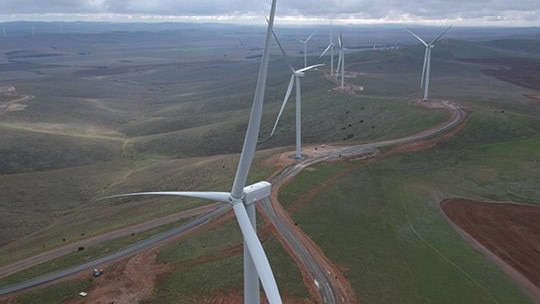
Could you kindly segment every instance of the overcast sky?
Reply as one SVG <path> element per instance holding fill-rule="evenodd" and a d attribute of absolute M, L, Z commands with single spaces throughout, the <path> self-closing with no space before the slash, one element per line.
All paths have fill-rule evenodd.
<path fill-rule="evenodd" d="M 283 23 L 326 23 L 331 21 L 335 23 L 404 23 L 473 25 L 530 26 L 540 26 L 540 0 L 418 0 L 414 1 L 404 0 L 278 0 L 277 19 Z M 108 21 L 212 21 L 242 23 L 261 23 L 261 16 L 268 14 L 270 0 L 44 0 L 1 0 L 0 22 L 24 20 L 40 20 L 73 21 L 77 20 Z"/>

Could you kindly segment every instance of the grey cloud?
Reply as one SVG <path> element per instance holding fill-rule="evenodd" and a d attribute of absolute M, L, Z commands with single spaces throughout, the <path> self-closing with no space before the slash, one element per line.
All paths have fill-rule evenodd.
<path fill-rule="evenodd" d="M 147 0 L 143 1 L 139 0 L 102 0 L 102 7 L 110 13 L 121 14 L 145 14 L 168 15 L 212 15 L 235 14 L 245 14 L 264 12 L 269 5 L 264 1 L 226 0 L 184 0 L 180 1 L 176 0 Z"/>
<path fill-rule="evenodd" d="M 389 0 L 327 0 L 323 1 L 307 0 L 278 0 L 278 14 L 282 16 L 302 16 L 320 18 L 329 18 L 392 19 L 407 18 L 432 20 L 443 19 L 466 19 L 470 18 L 479 19 L 495 19 L 501 17 L 538 19 L 540 12 L 540 1 L 478 0 L 474 1 L 466 0 L 421 0 L 411 1 Z M 3 6 L 1 14 L 35 14 L 56 13 L 67 14 L 71 13 L 78 14 L 106 13 L 110 14 L 169 15 L 200 15 L 204 16 L 219 15 L 259 15 L 266 14 L 270 3 L 269 0 L 113 0 L 38 0 L 2 0 Z"/>
<path fill-rule="evenodd" d="M 102 11 L 101 1 L 97 0 L 50 0 L 46 1 L 34 0 L 2 0 L 2 14 L 34 14 L 57 13 L 96 13 Z"/>

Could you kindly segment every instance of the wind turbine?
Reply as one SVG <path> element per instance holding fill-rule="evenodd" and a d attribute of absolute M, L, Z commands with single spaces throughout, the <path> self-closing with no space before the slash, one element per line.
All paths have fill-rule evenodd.
<path fill-rule="evenodd" d="M 336 71 L 336 76 L 342 75 L 341 76 L 340 87 L 343 91 L 344 87 L 344 56 L 345 58 L 344 52 L 343 37 L 341 32 L 339 37 L 338 38 L 339 54 L 338 61 L 338 65 Z M 340 67 L 341 69 L 341 74 L 340 71 Z"/>
<path fill-rule="evenodd" d="M 306 40 L 299 40 L 300 42 L 304 44 L 304 68 L 307 67 L 307 43 L 312 37 L 316 32 L 317 31 L 313 31 Z"/>
<path fill-rule="evenodd" d="M 431 51 L 433 48 L 435 43 L 454 25 L 451 25 L 445 30 L 436 38 L 432 42 L 427 43 L 417 35 L 408 29 L 404 29 L 420 41 L 425 47 L 424 61 L 422 71 L 421 83 L 420 88 L 424 88 L 423 102 L 428 100 L 429 85 L 430 71 Z"/>
<path fill-rule="evenodd" d="M 328 46 L 327 47 L 320 56 L 319 58 L 322 58 L 329 50 L 330 52 L 331 59 L 330 64 L 330 76 L 333 76 L 334 72 L 333 73 L 334 65 L 334 50 L 335 46 L 333 42 L 333 31 L 331 31 L 330 34 L 330 41 Z"/>
<path fill-rule="evenodd" d="M 296 82 L 296 144 L 295 159 L 302 159 L 301 148 L 301 83 L 300 78 L 303 77 L 305 72 L 312 69 L 317 67 L 324 66 L 324 64 L 320 64 L 314 65 L 297 70 L 295 70 L 288 60 L 286 53 L 281 44 L 277 36 L 274 31 L 272 31 L 273 35 L 287 63 L 292 71 L 292 73 L 288 87 L 281 107 L 275 123 L 270 136 L 273 136 L 276 128 L 285 106 L 290 96 L 293 87 Z"/>
<path fill-rule="evenodd" d="M 227 203 L 231 204 L 244 239 L 244 304 L 260 303 L 259 288 L 259 278 L 270 304 L 282 304 L 278 288 L 268 260 L 256 233 L 256 216 L 254 203 L 270 195 L 271 184 L 264 181 L 245 187 L 247 178 L 255 152 L 261 121 L 268 65 L 269 51 L 275 12 L 276 0 L 272 0 L 271 12 L 266 35 L 266 39 L 250 117 L 237 171 L 233 183 L 231 192 L 201 192 L 181 191 L 147 192 L 132 193 L 110 196 L 105 198 L 133 196 L 153 195 L 174 196 L 198 198 Z"/>

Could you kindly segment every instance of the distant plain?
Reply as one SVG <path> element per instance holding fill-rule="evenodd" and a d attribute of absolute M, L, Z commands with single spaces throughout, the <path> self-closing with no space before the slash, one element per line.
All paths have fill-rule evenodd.
<path fill-rule="evenodd" d="M 235 172 L 255 86 L 263 28 L 202 25 L 184 25 L 179 28 L 130 31 L 45 32 L 29 35 L 22 24 L 14 36 L 0 37 L 0 87 L 14 86 L 18 95 L 34 95 L 23 110 L 0 114 L 0 266 L 65 244 L 204 204 L 200 201 L 154 198 L 133 200 L 95 201 L 105 195 L 145 190 L 206 189 L 228 190 Z M 540 102 L 529 96 L 540 96 L 540 41 L 538 29 L 487 29 L 471 32 L 458 28 L 433 49 L 431 97 L 458 102 L 470 110 L 470 119 L 462 132 L 429 150 L 400 154 L 356 169 L 294 213 L 293 217 L 335 263 L 342 266 L 363 303 L 533 303 L 502 271 L 458 236 L 438 209 L 438 201 L 445 197 L 465 197 L 539 205 Z M 326 66 L 306 75 L 302 83 L 304 144 L 309 145 L 358 143 L 397 138 L 419 132 L 447 120 L 446 111 L 418 106 L 419 82 L 423 48 L 399 27 L 379 30 L 345 28 L 347 70 L 356 74 L 345 81 L 365 88 L 353 95 L 334 91 L 335 84 L 326 79 L 329 58 L 317 58 L 328 42 L 329 29 L 319 29 L 309 54 L 310 63 L 326 62 Z M 294 111 L 291 99 L 275 136 L 268 138 L 291 73 L 273 46 L 258 156 L 250 180 L 264 179 L 273 172 L 262 161 L 271 155 L 291 148 L 294 143 Z M 240 257 L 235 256 L 162 276 L 153 303 L 174 303 L 175 295 L 183 294 L 186 300 L 241 286 Z M 237 246 L 241 241 L 230 222 L 220 229 L 168 246 L 157 259 L 164 262 L 182 264 L 176 259 L 193 259 L 204 254 Z M 301 174 L 281 192 L 280 201 L 287 206 L 335 172 L 352 164 L 321 164 Z M 298 272 L 289 269 L 290 259 L 272 237 L 267 243 L 276 253 L 278 280 L 286 294 L 306 298 Z M 298 40 L 311 31 L 303 28 L 277 28 L 295 66 L 302 65 Z M 429 35 L 440 29 L 427 28 L 423 33 Z M 207 280 L 209 272 L 220 274 Z"/>

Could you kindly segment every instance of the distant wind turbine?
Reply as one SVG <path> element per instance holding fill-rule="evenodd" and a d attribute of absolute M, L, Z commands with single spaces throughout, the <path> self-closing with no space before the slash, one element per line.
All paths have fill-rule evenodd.
<path fill-rule="evenodd" d="M 295 158 L 300 159 L 302 158 L 301 149 L 301 83 L 300 78 L 303 77 L 305 72 L 312 69 L 317 67 L 324 66 L 324 64 L 320 64 L 314 65 L 297 70 L 296 71 L 289 61 L 285 51 L 282 46 L 275 32 L 272 32 L 277 43 L 287 63 L 292 71 L 292 73 L 288 87 L 281 107 L 275 123 L 270 136 L 273 136 L 276 128 L 285 106 L 286 105 L 292 91 L 293 86 L 294 86 L 296 82 L 296 145 Z"/>
<path fill-rule="evenodd" d="M 435 42 L 436 42 L 454 25 L 451 25 L 442 32 L 439 36 L 429 43 L 427 43 L 417 35 L 408 29 L 404 29 L 420 41 L 425 47 L 424 61 L 422 71 L 421 83 L 420 88 L 424 89 L 423 101 L 428 101 L 429 85 L 430 71 L 431 51 L 434 46 Z"/>
<path fill-rule="evenodd" d="M 271 40 L 275 12 L 276 0 L 272 0 L 271 12 L 266 35 L 266 39 L 250 117 L 237 171 L 233 183 L 231 192 L 200 192 L 182 191 L 148 192 L 131 193 L 111 196 L 106 198 L 133 196 L 152 195 L 174 196 L 198 198 L 227 203 L 231 204 L 244 239 L 244 304 L 260 303 L 259 287 L 257 276 L 262 284 L 269 304 L 281 304 L 282 302 L 276 282 L 264 250 L 256 234 L 256 219 L 254 203 L 270 195 L 271 184 L 265 181 L 246 186 L 247 178 L 255 152 L 261 121 L 268 65 L 269 47 Z"/>
<path fill-rule="evenodd" d="M 327 47 L 320 56 L 319 58 L 322 58 L 329 50 L 330 52 L 331 59 L 330 64 L 330 76 L 333 76 L 334 72 L 334 50 L 335 46 L 333 42 L 333 33 L 331 30 L 330 35 L 330 41 L 328 46 Z"/>
<path fill-rule="evenodd" d="M 339 37 L 338 38 L 339 54 L 338 61 L 338 65 L 336 71 L 336 76 L 341 76 L 340 87 L 343 91 L 344 87 L 344 64 L 345 66 L 344 57 L 345 57 L 344 50 L 343 37 L 341 32 Z"/>
<path fill-rule="evenodd" d="M 304 44 L 304 68 L 307 67 L 307 44 L 308 42 L 313 36 L 316 32 L 317 31 L 313 31 L 306 40 L 299 40 L 300 42 Z"/>

